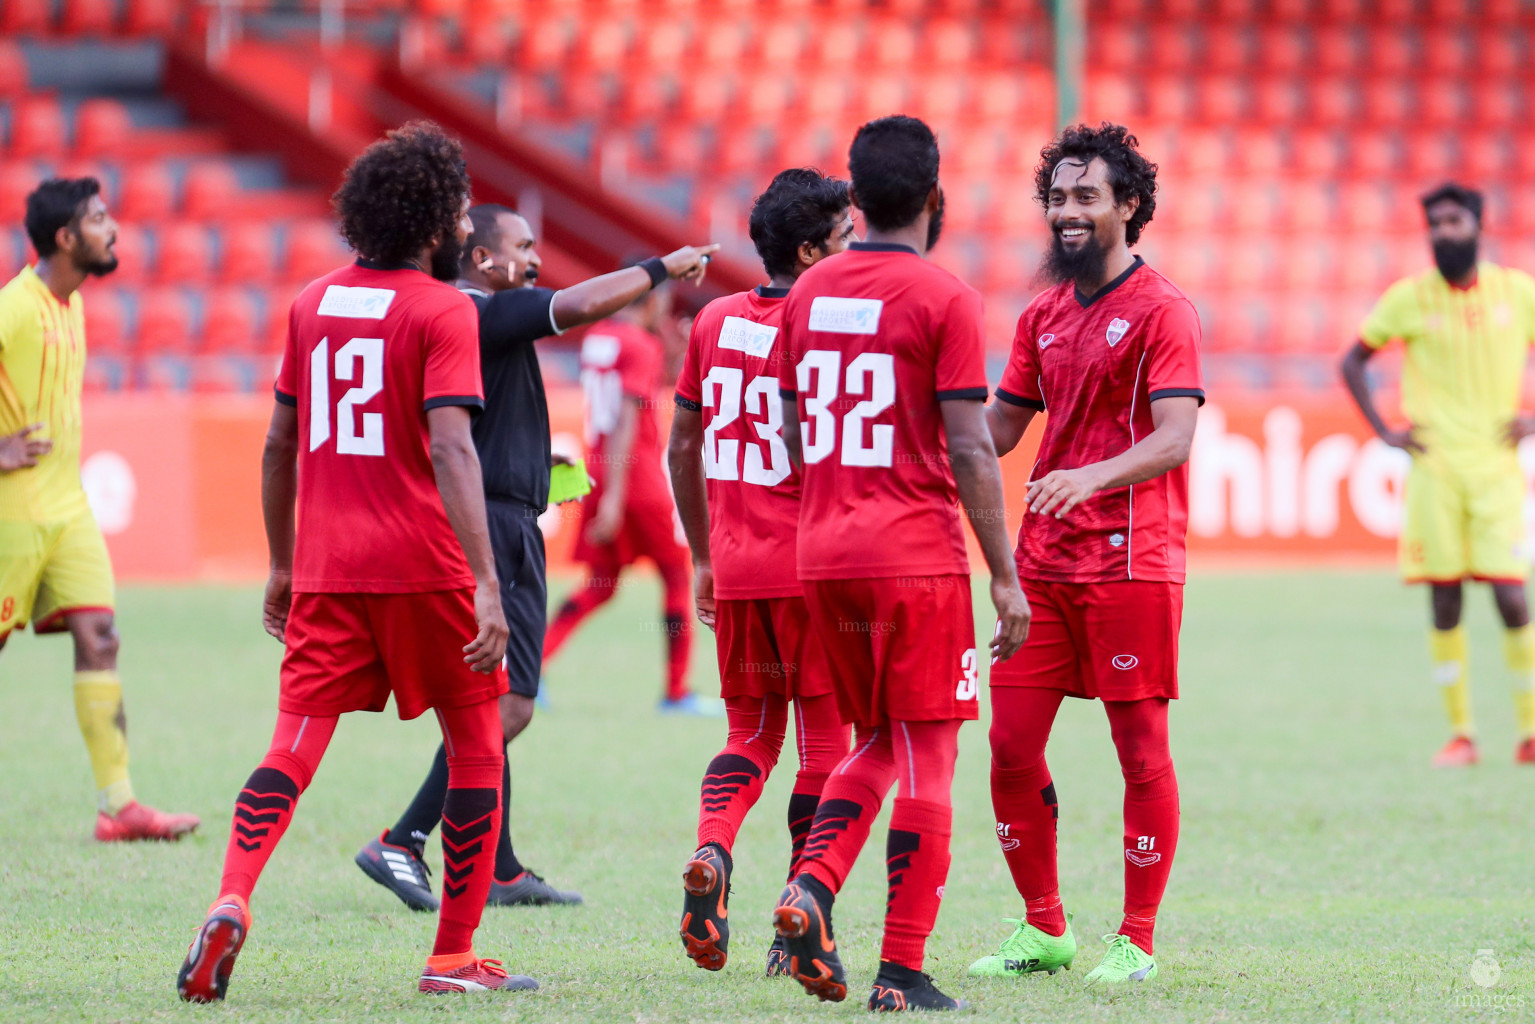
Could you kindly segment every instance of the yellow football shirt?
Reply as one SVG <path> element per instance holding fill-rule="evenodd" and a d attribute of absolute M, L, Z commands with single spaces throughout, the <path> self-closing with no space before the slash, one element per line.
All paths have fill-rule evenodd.
<path fill-rule="evenodd" d="M 44 424 L 38 435 L 52 439 L 53 449 L 33 467 L 0 474 L 0 520 L 43 522 L 68 518 L 88 507 L 80 477 L 82 424 L 81 399 L 86 352 L 83 302 L 77 290 L 66 304 L 59 301 L 29 266 L 0 289 L 0 434 L 11 434 L 34 422 Z"/>
<path fill-rule="evenodd" d="M 1509 422 L 1518 414 L 1528 349 L 1535 340 L 1535 279 L 1521 271 L 1482 261 L 1474 286 L 1463 290 L 1448 283 L 1436 268 L 1398 281 L 1388 289 L 1364 321 L 1359 332 L 1364 344 L 1377 349 L 1396 339 L 1406 346 L 1401 388 L 1403 411 L 1427 447 L 1472 455 L 1508 447 L 1503 435 Z"/>

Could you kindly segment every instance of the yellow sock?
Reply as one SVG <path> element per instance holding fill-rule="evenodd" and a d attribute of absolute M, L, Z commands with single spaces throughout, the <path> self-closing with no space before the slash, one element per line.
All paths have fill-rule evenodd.
<path fill-rule="evenodd" d="M 1535 735 L 1535 626 L 1527 624 L 1522 627 L 1506 630 L 1504 638 L 1505 659 L 1510 672 L 1517 727 L 1521 740 Z"/>
<path fill-rule="evenodd" d="M 115 814 L 134 799 L 128 771 L 128 751 L 122 689 L 115 671 L 79 671 L 74 675 L 74 694 L 78 722 L 89 753 L 97 786 L 100 809 L 109 814 Z"/>
<path fill-rule="evenodd" d="M 1446 712 L 1453 730 L 1458 735 L 1471 736 L 1473 732 L 1469 685 L 1467 641 L 1464 626 L 1448 630 L 1430 629 L 1429 642 L 1435 681 L 1441 686 Z"/>

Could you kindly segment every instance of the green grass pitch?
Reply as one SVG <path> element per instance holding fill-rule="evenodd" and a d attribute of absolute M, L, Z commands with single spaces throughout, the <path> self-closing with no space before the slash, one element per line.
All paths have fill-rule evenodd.
<path fill-rule="evenodd" d="M 433 933 L 433 917 L 411 913 L 352 866 L 354 850 L 391 821 L 413 791 L 437 740 L 430 717 L 402 724 L 389 713 L 348 718 L 254 897 L 255 925 L 223 1007 L 184 1007 L 173 993 L 174 971 L 215 888 L 235 792 L 264 751 L 274 717 L 279 646 L 259 631 L 258 594 L 250 589 L 126 588 L 120 613 L 135 785 L 146 802 L 203 815 L 203 831 L 179 845 L 103 847 L 91 842 L 93 786 L 71 710 L 68 641 L 19 635 L 0 656 L 0 1021 L 794 1021 L 859 1016 L 876 963 L 884 891 L 882 822 L 838 903 L 837 927 L 851 979 L 848 1003 L 818 1005 L 790 981 L 761 977 L 770 908 L 786 869 L 785 805 L 793 766 L 792 743 L 737 844 L 731 961 L 721 975 L 694 969 L 676 939 L 681 865 L 692 848 L 699 774 L 724 737 L 722 723 L 658 717 L 662 641 L 654 585 L 643 576 L 580 633 L 550 673 L 554 704 L 513 747 L 514 831 L 523 860 L 589 900 L 577 909 L 489 909 L 477 948 L 542 981 L 538 994 L 429 1000 L 413 990 Z M 1084 949 L 1073 972 L 1001 982 L 965 979 L 965 965 L 994 946 L 1020 911 L 995 840 L 987 787 L 986 722 L 965 726 L 955 793 L 954 863 L 926 967 L 946 990 L 974 1004 L 967 1017 L 1001 1021 L 1528 1021 L 1535 1007 L 1535 770 L 1514 767 L 1511 713 L 1490 601 L 1479 589 L 1468 602 L 1485 763 L 1469 772 L 1434 772 L 1427 763 L 1445 733 L 1424 650 L 1425 597 L 1380 573 L 1198 575 L 1188 590 L 1182 661 L 1184 698 L 1174 706 L 1173 744 L 1182 790 L 1182 838 L 1157 937 L 1161 978 L 1137 991 L 1094 995 L 1080 981 L 1099 958 L 1097 935 L 1118 925 L 1121 782 L 1100 709 L 1070 701 L 1059 720 L 1049 754 L 1059 793 L 1062 891 Z M 706 692 L 715 679 L 708 631 L 695 649 L 695 679 Z"/>

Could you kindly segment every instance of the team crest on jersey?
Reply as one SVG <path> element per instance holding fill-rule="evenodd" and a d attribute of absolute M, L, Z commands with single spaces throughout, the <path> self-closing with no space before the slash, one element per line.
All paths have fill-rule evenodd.
<path fill-rule="evenodd" d="M 1131 324 L 1126 320 L 1115 317 L 1110 323 L 1106 332 L 1106 339 L 1111 348 L 1116 346 L 1123 338 L 1129 329 Z"/>
<path fill-rule="evenodd" d="M 1052 333 L 1048 333 L 1040 336 L 1037 343 L 1040 350 L 1042 351 L 1055 341 L 1056 336 Z"/>

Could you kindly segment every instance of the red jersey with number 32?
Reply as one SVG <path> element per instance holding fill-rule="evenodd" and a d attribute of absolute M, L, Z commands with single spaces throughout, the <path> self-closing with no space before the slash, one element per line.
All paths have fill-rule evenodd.
<path fill-rule="evenodd" d="M 589 474 L 601 488 L 607 475 L 606 451 L 625 400 L 639 400 L 638 417 L 631 446 L 626 481 L 626 503 L 671 503 L 670 489 L 664 474 L 655 406 L 664 360 L 662 341 L 638 325 L 619 320 L 605 320 L 591 326 L 583 339 L 580 357 L 580 376 L 586 402 L 586 437 Z"/>
<path fill-rule="evenodd" d="M 780 384 L 787 398 L 797 394 L 804 462 L 797 571 L 802 580 L 968 574 L 969 567 L 940 408 L 942 400 L 983 400 L 987 392 L 981 298 L 976 291 L 905 246 L 856 242 L 848 251 L 819 261 L 798 279 L 785 303 Z"/>
<path fill-rule="evenodd" d="M 1192 304 L 1176 287 L 1137 258 L 1133 266 L 1088 302 L 1069 281 L 1037 296 L 1020 318 L 1009 361 L 996 394 L 999 401 L 1047 411 L 1047 423 L 1031 478 L 1038 480 L 1054 470 L 1077 468 L 1118 456 L 1154 431 L 1151 404 L 1161 398 L 1185 396 L 1205 401 L 1199 358 L 1200 322 Z M 1185 581 L 1188 472 L 1185 465 L 1147 482 L 1098 493 L 1060 518 L 1024 512 L 1016 553 L 1020 574 L 1038 580 L 1087 583 L 1130 579 L 1181 583 Z"/>
<path fill-rule="evenodd" d="M 277 401 L 298 407 L 297 531 L 293 584 L 294 592 L 412 593 L 472 587 L 475 581 L 440 499 L 429 451 L 427 410 L 448 404 L 483 409 L 477 313 L 470 299 L 451 286 L 414 269 L 380 270 L 361 263 L 336 270 L 309 285 L 291 306 L 286 347 L 276 385 Z"/>
<path fill-rule="evenodd" d="M 783 405 L 779 392 L 778 363 L 782 357 L 781 324 L 785 301 L 781 289 L 745 291 L 710 302 L 695 318 L 676 392 L 678 406 L 702 412 L 704 430 L 704 463 L 710 519 L 710 548 L 716 598 L 743 599 L 801 595 L 796 569 L 796 537 L 799 514 L 799 480 L 781 436 Z"/>

